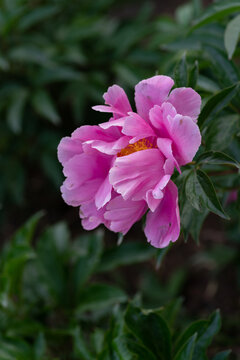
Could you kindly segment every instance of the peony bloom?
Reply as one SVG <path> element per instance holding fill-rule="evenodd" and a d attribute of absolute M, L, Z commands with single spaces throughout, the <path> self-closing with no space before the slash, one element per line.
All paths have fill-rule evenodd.
<path fill-rule="evenodd" d="M 170 91 L 174 83 L 170 77 L 164 76 L 155 76 L 138 83 L 135 89 L 136 112 L 133 111 L 124 90 L 115 84 L 104 94 L 105 105 L 93 106 L 94 110 L 113 114 L 110 120 L 97 126 L 83 126 L 74 131 L 72 135 L 61 140 L 58 149 L 58 157 L 63 166 L 63 172 L 66 178 L 61 188 L 63 198 L 67 204 L 74 206 L 80 206 L 80 215 L 84 229 L 90 230 L 102 223 L 111 230 L 125 234 L 135 222 L 139 220 L 147 211 L 145 230 L 146 237 L 153 246 L 162 248 L 178 239 L 180 230 L 180 221 L 178 205 L 178 193 L 176 185 L 170 180 L 175 167 L 180 173 L 180 167 L 191 161 L 199 148 L 201 141 L 201 135 L 196 122 L 200 112 L 201 98 L 192 88 L 180 88 Z"/>

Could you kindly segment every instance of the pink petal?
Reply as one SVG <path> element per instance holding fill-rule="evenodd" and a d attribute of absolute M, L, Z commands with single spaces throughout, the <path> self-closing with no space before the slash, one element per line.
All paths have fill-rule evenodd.
<path fill-rule="evenodd" d="M 159 149 L 164 155 L 167 158 L 168 162 L 164 164 L 168 166 L 167 167 L 163 169 L 168 173 L 170 168 L 171 170 L 172 168 L 172 164 L 173 166 L 175 165 L 180 174 L 181 172 L 180 167 L 177 161 L 173 155 L 172 148 L 172 140 L 171 140 L 167 138 L 158 138 L 157 140 L 157 144 Z"/>
<path fill-rule="evenodd" d="M 112 85 L 114 86 L 109 87 L 107 92 L 103 95 L 105 102 L 108 106 L 99 105 L 93 107 L 94 110 L 102 112 L 112 112 L 115 120 L 121 117 L 126 116 L 128 112 L 132 110 L 126 94 L 122 88 L 117 85 Z"/>
<path fill-rule="evenodd" d="M 111 127 L 123 127 L 126 119 L 126 117 L 121 117 L 121 118 L 114 120 L 113 120 L 99 124 L 99 128 L 100 127 L 105 130 L 110 128 Z"/>
<path fill-rule="evenodd" d="M 178 203 L 178 191 L 176 185 L 171 181 L 170 181 L 164 192 L 164 196 L 157 209 L 153 212 L 148 212 L 146 221 L 145 234 L 148 240 L 154 247 L 161 248 L 168 246 L 171 241 L 173 242 L 177 240 L 179 236 L 180 230 L 180 221 Z"/>
<path fill-rule="evenodd" d="M 76 129 L 72 134 L 72 138 L 75 139 L 81 140 L 83 142 L 91 140 L 99 140 L 108 142 L 113 141 L 119 138 L 119 133 L 118 129 L 114 128 L 109 129 L 105 130 L 100 127 L 96 125 L 93 126 L 85 125 Z"/>
<path fill-rule="evenodd" d="M 105 208 L 101 208 L 100 210 L 97 209 L 95 204 L 94 201 L 92 201 L 82 205 L 80 208 L 79 214 L 81 219 L 82 219 L 82 225 L 85 230 L 91 230 L 95 228 L 101 224 L 102 223 L 106 223 L 104 216 Z"/>
<path fill-rule="evenodd" d="M 150 120 L 152 124 L 155 124 L 157 133 L 159 138 L 157 142 L 158 146 L 167 158 L 175 162 L 176 167 L 179 169 L 179 166 L 184 165 L 192 160 L 196 153 L 201 143 L 201 135 L 198 127 L 196 123 L 194 123 L 190 117 L 184 116 L 177 114 L 172 118 L 165 109 L 169 106 L 165 102 L 162 107 L 156 106 L 150 111 Z M 170 139 L 172 143 L 170 149 Z M 168 140 L 163 140 L 164 137 Z"/>
<path fill-rule="evenodd" d="M 150 109 L 155 105 L 161 105 L 166 99 L 172 86 L 173 86 L 174 82 L 170 77 L 161 75 L 162 76 L 158 75 L 151 78 L 142 81 L 137 84 L 135 88 L 135 100 L 138 114 L 146 120 L 148 120 L 149 114 Z"/>
<path fill-rule="evenodd" d="M 114 85 L 110 87 L 109 86 L 108 90 L 103 96 L 105 103 L 111 106 L 120 111 L 123 115 L 127 115 L 128 112 L 132 110 L 128 99 L 126 94 L 122 88 L 117 85 Z"/>
<path fill-rule="evenodd" d="M 79 155 L 76 155 L 65 164 L 63 171 L 66 178 L 61 188 L 63 199 L 64 197 L 65 202 L 73 206 L 77 206 L 83 203 L 94 199 L 97 193 L 99 188 L 105 180 L 110 168 L 112 159 L 111 157 L 100 153 L 92 148 L 92 153 L 90 154 L 83 153 Z M 107 196 L 105 191 L 103 195 Z"/>
<path fill-rule="evenodd" d="M 69 137 L 66 137 L 62 138 L 58 146 L 58 158 L 62 165 L 64 166 L 66 162 L 76 155 L 82 153 L 82 143 L 81 141 L 77 139 L 73 139 Z"/>
<path fill-rule="evenodd" d="M 172 122 L 170 131 L 173 142 L 173 150 L 174 156 L 180 165 L 184 165 L 192 161 L 201 143 L 201 134 L 197 124 L 193 122 L 191 118 L 186 116 L 176 115 Z"/>
<path fill-rule="evenodd" d="M 107 210 L 104 215 L 104 218 L 110 222 L 109 228 L 115 232 L 120 232 L 126 234 L 131 227 L 136 222 L 142 217 L 146 210 L 146 205 L 145 201 L 138 201 L 124 200 L 121 196 L 117 196 L 107 204 Z"/>
<path fill-rule="evenodd" d="M 122 111 L 119 110 L 113 107 L 108 106 L 104 105 L 95 105 L 97 106 L 93 106 L 92 109 L 96 111 L 108 113 L 113 113 L 113 112 L 122 116 L 123 116 L 123 115 Z"/>
<path fill-rule="evenodd" d="M 191 88 L 177 88 L 172 91 L 169 96 L 168 101 L 169 102 L 174 106 L 177 112 L 178 113 L 182 115 L 191 117 L 193 121 L 197 122 L 197 118 L 200 112 L 201 102 L 201 98 L 199 94 Z"/>
<path fill-rule="evenodd" d="M 123 134 L 133 137 L 130 142 L 130 143 L 134 143 L 141 139 L 148 137 L 155 136 L 155 134 L 151 126 L 137 114 L 135 113 L 129 113 L 130 116 L 126 118 L 122 131 Z"/>
<path fill-rule="evenodd" d="M 97 209 L 99 209 L 103 207 L 111 198 L 112 185 L 109 182 L 109 176 L 107 176 L 104 181 L 103 181 L 96 194 L 95 198 L 95 202 Z"/>
<path fill-rule="evenodd" d="M 122 195 L 124 199 L 128 199 L 137 200 L 146 199 L 146 194 L 148 190 L 153 189 L 160 180 L 164 174 L 163 169 L 164 160 L 161 154 L 158 149 L 149 149 L 136 152 L 129 155 L 124 156 L 116 158 L 114 165 L 110 171 L 110 182 L 113 186 L 116 192 Z"/>
<path fill-rule="evenodd" d="M 146 199 L 148 206 L 152 212 L 154 212 L 161 201 L 164 195 L 163 191 L 164 189 L 167 185 L 171 177 L 171 174 L 167 175 L 164 175 L 159 182 L 155 187 L 153 190 L 148 190 L 147 194 Z"/>
<path fill-rule="evenodd" d="M 106 142 L 99 140 L 95 140 L 91 142 L 91 147 L 96 149 L 101 152 L 106 154 L 113 155 L 117 154 L 121 149 L 126 147 L 129 143 L 129 137 L 125 136 L 123 136 L 118 139 L 118 140 L 110 142 Z"/>
<path fill-rule="evenodd" d="M 77 187 L 70 189 L 69 188 L 64 182 L 61 188 L 62 197 L 67 204 L 73 206 L 77 206 L 81 205 L 85 202 L 91 201 L 94 198 L 97 191 L 102 182 L 102 180 L 98 178 L 94 179 L 92 179 L 87 181 L 87 182 L 82 184 Z"/>
<path fill-rule="evenodd" d="M 158 135 L 158 137 L 167 138 L 169 134 L 167 129 L 169 128 L 171 121 L 171 119 L 175 117 L 178 114 L 172 104 L 164 102 L 161 106 L 156 105 L 150 110 L 149 114 L 150 122 L 154 128 L 155 128 Z"/>

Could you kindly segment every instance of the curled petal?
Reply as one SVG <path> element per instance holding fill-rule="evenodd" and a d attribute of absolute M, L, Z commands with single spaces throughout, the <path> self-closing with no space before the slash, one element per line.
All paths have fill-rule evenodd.
<path fill-rule="evenodd" d="M 92 148 L 92 153 L 90 154 L 83 153 L 79 155 L 76 155 L 65 164 L 63 171 L 66 178 L 61 188 L 62 195 L 66 203 L 73 206 L 77 206 L 83 203 L 94 199 L 100 187 L 103 186 L 102 189 L 103 193 L 98 198 L 98 203 L 99 207 L 103 205 L 105 198 L 109 198 L 107 191 L 107 185 L 102 185 L 107 177 L 111 162 L 111 157 L 100 153 Z"/>
<path fill-rule="evenodd" d="M 95 140 L 88 143 L 91 143 L 91 147 L 98 150 L 99 151 L 106 154 L 113 155 L 117 154 L 121 149 L 126 147 L 129 143 L 129 137 L 125 136 L 123 136 L 118 139 L 118 140 L 110 142 L 100 141 L 102 140 Z"/>
<path fill-rule="evenodd" d="M 140 116 L 146 120 L 148 120 L 149 116 L 149 112 L 151 108 L 155 105 L 161 105 L 166 99 L 172 86 L 173 86 L 174 82 L 169 76 L 158 75 L 151 78 L 142 81 L 137 84 L 135 88 L 135 100 L 137 111 Z"/>
<path fill-rule="evenodd" d="M 128 112 L 132 110 L 126 94 L 122 88 L 117 85 L 112 85 L 114 86 L 109 87 L 107 92 L 103 95 L 105 102 L 105 103 L 110 106 L 94 106 L 93 109 L 102 112 L 112 112 L 115 120 L 123 116 L 126 116 Z"/>
<path fill-rule="evenodd" d="M 129 113 L 129 117 L 126 118 L 122 131 L 123 134 L 127 135 L 132 137 L 130 143 L 132 143 L 136 142 L 141 139 L 154 136 L 155 138 L 155 134 L 151 126 L 143 119 L 137 114 L 135 113 Z"/>
<path fill-rule="evenodd" d="M 78 139 L 74 139 L 70 137 L 66 137 L 62 138 L 58 146 L 58 158 L 62 165 L 64 166 L 68 160 L 69 160 L 76 155 L 82 153 L 82 142 Z"/>
<path fill-rule="evenodd" d="M 138 200 L 146 199 L 146 194 L 148 190 L 153 189 L 164 175 L 163 168 L 164 161 L 163 157 L 158 149 L 149 149 L 140 151 L 124 156 L 116 158 L 114 165 L 110 171 L 110 182 L 113 186 L 116 192 L 122 195 L 125 200 L 127 199 Z"/>
<path fill-rule="evenodd" d="M 191 88 L 177 88 L 172 91 L 169 96 L 168 101 L 169 102 L 174 106 L 178 114 L 191 117 L 193 121 L 197 122 L 197 118 L 200 113 L 201 102 L 201 98 L 199 94 Z"/>
<path fill-rule="evenodd" d="M 116 232 L 120 232 L 126 234 L 131 227 L 136 222 L 141 219 L 147 208 L 145 201 L 137 201 L 125 200 L 119 195 L 111 200 L 107 205 L 107 209 L 103 217 L 110 223 L 109 227 L 112 231 Z"/>
<path fill-rule="evenodd" d="M 151 122 L 155 124 L 159 138 L 157 142 L 158 146 L 167 158 L 175 162 L 176 167 L 179 169 L 179 166 L 184 165 L 191 161 L 195 155 L 201 143 L 201 135 L 198 127 L 196 123 L 194 123 L 190 117 L 177 114 L 173 118 L 169 115 L 167 115 L 167 111 L 162 110 L 168 105 L 164 104 L 162 107 L 156 106 L 150 110 L 150 118 Z M 171 148 L 170 145 L 170 140 L 171 142 Z"/>
<path fill-rule="evenodd" d="M 104 217 L 105 208 L 97 209 L 95 204 L 93 200 L 89 202 L 84 204 L 80 207 L 79 215 L 82 221 L 82 225 L 85 230 L 91 230 L 103 223 L 107 226 L 106 221 Z"/>
<path fill-rule="evenodd" d="M 107 176 L 100 186 L 96 194 L 95 199 L 95 203 L 98 209 L 102 208 L 111 198 L 112 185 L 109 182 L 109 176 Z"/>
<path fill-rule="evenodd" d="M 157 208 L 154 212 L 148 212 L 146 220 L 145 234 L 148 240 L 154 247 L 159 248 L 163 248 L 169 245 L 169 243 L 177 240 L 179 236 L 180 230 L 180 221 L 178 203 L 178 191 L 176 185 L 170 180 L 164 192 L 164 196 L 161 201 Z"/>

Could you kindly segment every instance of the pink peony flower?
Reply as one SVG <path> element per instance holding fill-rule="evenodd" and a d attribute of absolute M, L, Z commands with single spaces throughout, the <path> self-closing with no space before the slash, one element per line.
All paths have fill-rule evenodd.
<path fill-rule="evenodd" d="M 94 126 L 83 126 L 74 131 L 71 137 L 66 137 L 61 140 L 58 149 L 58 157 L 63 166 L 63 172 L 66 178 L 61 188 L 63 198 L 67 204 L 74 206 L 80 206 L 80 216 L 84 229 L 90 230 L 102 223 L 111 230 L 125 234 L 135 222 L 139 220 L 147 211 L 145 233 L 148 240 L 153 246 L 162 248 L 178 239 L 180 230 L 180 221 L 178 205 L 178 193 L 176 185 L 170 180 L 175 167 L 180 173 L 180 167 L 191 161 L 199 148 L 201 141 L 201 135 L 196 122 L 200 112 L 201 98 L 192 88 L 180 88 L 170 91 L 174 83 L 170 77 L 164 76 L 155 76 L 138 83 L 135 89 L 135 100 L 137 112 L 133 111 L 124 90 L 115 84 L 104 94 L 105 105 L 96 106 L 92 109 L 103 112 L 112 113 L 113 117 L 107 122 Z"/>

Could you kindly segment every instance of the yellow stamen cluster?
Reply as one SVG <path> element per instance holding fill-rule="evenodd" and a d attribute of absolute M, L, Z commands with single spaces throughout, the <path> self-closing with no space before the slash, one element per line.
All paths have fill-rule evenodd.
<path fill-rule="evenodd" d="M 143 138 L 145 139 L 140 139 L 140 140 L 133 144 L 130 144 L 120 151 L 117 155 L 119 157 L 125 156 L 133 153 L 138 151 L 150 149 L 155 148 L 157 148 L 157 146 L 152 143 L 149 139 Z"/>

